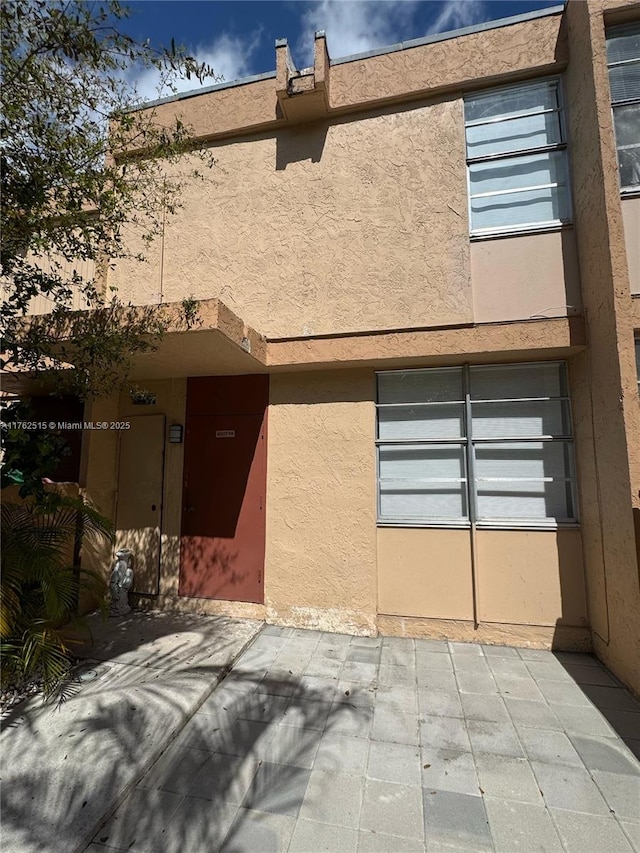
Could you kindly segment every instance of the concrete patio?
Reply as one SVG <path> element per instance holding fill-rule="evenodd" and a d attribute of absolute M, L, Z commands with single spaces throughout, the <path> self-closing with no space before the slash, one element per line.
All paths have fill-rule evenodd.
<path fill-rule="evenodd" d="M 105 815 L 147 771 L 208 696 L 263 623 L 257 621 L 163 613 L 133 613 L 128 616 L 103 620 L 98 615 L 89 619 L 95 643 L 80 648 L 77 654 L 88 659 L 77 671 L 78 678 L 69 688 L 63 705 L 43 705 L 38 696 L 4 714 L 1 739 L 2 773 L 1 846 L 6 853 L 71 853 L 84 848 Z"/>
<path fill-rule="evenodd" d="M 409 639 L 357 637 L 266 627 L 128 797 L 103 823 L 86 849 L 92 853 L 122 850 L 152 853 L 265 853 L 269 851 L 359 853 L 445 850 L 564 851 L 575 853 L 640 851 L 640 705 L 592 656 Z"/>

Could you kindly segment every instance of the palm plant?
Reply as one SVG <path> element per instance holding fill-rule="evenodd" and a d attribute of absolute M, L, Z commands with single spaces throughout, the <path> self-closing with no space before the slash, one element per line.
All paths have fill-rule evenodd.
<path fill-rule="evenodd" d="M 101 602 L 105 602 L 106 584 L 97 573 L 80 568 L 78 558 L 82 539 L 112 539 L 112 527 L 109 521 L 80 497 L 71 497 L 52 492 L 44 502 L 31 498 L 21 503 L 3 503 L 1 508 L 2 538 L 1 548 L 2 574 L 0 581 L 0 672 L 3 686 L 35 677 L 41 678 L 45 697 L 53 694 L 68 672 L 71 653 L 61 629 L 70 623 L 77 624 L 82 622 L 77 613 L 79 596 L 86 589 Z"/>

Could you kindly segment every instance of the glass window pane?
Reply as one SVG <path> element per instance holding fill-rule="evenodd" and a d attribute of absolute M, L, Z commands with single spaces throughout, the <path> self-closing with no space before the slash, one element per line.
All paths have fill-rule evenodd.
<path fill-rule="evenodd" d="M 563 152 L 553 151 L 473 164 L 469 166 L 470 189 L 472 195 L 487 192 L 494 192 L 517 189 L 555 183 L 565 182 Z M 520 194 L 511 201 L 517 203 L 520 198 Z"/>
<path fill-rule="evenodd" d="M 397 445 L 397 446 L 379 446 L 379 476 L 381 480 L 392 479 L 456 479 L 461 480 L 465 479 L 464 451 L 462 445 Z"/>
<path fill-rule="evenodd" d="M 629 25 L 625 25 L 617 27 L 613 27 L 607 30 L 607 59 L 609 63 L 618 62 L 636 58 L 640 58 L 640 22 Z"/>
<path fill-rule="evenodd" d="M 568 197 L 566 187 L 560 187 L 537 190 L 529 190 L 517 193 L 471 199 L 471 224 L 474 231 L 491 228 L 502 228 L 568 221 L 569 217 Z"/>
<path fill-rule="evenodd" d="M 479 520 L 512 519 L 537 521 L 546 519 L 551 520 L 566 520 L 575 518 L 571 503 L 571 491 L 570 484 L 562 481 L 531 481 L 485 483 L 481 481 L 477 483 L 477 507 Z"/>
<path fill-rule="evenodd" d="M 640 98 L 640 62 L 614 67 L 609 69 L 609 78 L 612 102 L 615 104 L 615 102 Z"/>
<path fill-rule="evenodd" d="M 522 86 L 465 97 L 465 118 L 467 122 L 527 112 L 532 112 L 557 108 L 558 104 L 556 81 L 547 81 L 542 83 Z"/>
<path fill-rule="evenodd" d="M 532 397 L 555 397 L 566 396 L 566 386 L 564 378 L 564 364 L 551 362 L 538 362 L 525 364 L 476 366 L 470 367 L 470 391 L 472 400 L 491 399 L 505 400 Z"/>
<path fill-rule="evenodd" d="M 640 185 L 640 103 L 637 104 L 615 107 L 613 112 L 620 174 L 620 182 L 622 187 L 634 187 Z"/>
<path fill-rule="evenodd" d="M 468 518 L 465 483 L 426 483 L 416 482 L 386 481 L 380 483 L 380 518 L 387 521 L 413 520 L 417 522 L 424 522 L 438 520 L 463 520 Z"/>
<path fill-rule="evenodd" d="M 397 403 L 418 403 L 437 402 L 462 401 L 464 397 L 462 387 L 462 369 L 453 369 L 417 371 L 401 371 L 378 374 L 378 402 L 382 404 Z"/>
<path fill-rule="evenodd" d="M 616 138 L 618 147 L 640 144 L 640 103 L 614 107 L 614 118 Z"/>
<path fill-rule="evenodd" d="M 472 438 L 512 437 L 570 435 L 570 421 L 567 401 L 524 401 L 526 402 L 474 403 L 472 407 Z"/>
<path fill-rule="evenodd" d="M 463 420 L 464 408 L 462 404 L 439 404 L 441 405 L 413 407 L 409 405 L 389 408 L 382 407 L 378 409 L 378 438 L 387 440 L 394 439 L 421 439 L 458 438 L 464 436 L 464 430 Z"/>
<path fill-rule="evenodd" d="M 559 118 L 559 113 L 546 113 L 490 124 L 467 127 L 467 159 L 494 154 L 529 149 L 562 142 Z"/>
<path fill-rule="evenodd" d="M 547 478 L 565 478 L 571 476 L 571 455 L 573 451 L 571 442 L 555 441 L 553 442 L 509 442 L 492 444 L 479 444 L 475 446 L 475 474 L 478 479 L 520 478 L 533 480 Z"/>

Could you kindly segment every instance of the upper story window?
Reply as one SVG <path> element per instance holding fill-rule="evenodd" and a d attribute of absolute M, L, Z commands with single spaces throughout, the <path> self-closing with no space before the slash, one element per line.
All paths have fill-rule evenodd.
<path fill-rule="evenodd" d="M 621 188 L 623 192 L 637 192 L 640 188 L 640 21 L 633 24 L 610 28 L 607 32 L 607 56 L 612 107 L 616 140 Z"/>
<path fill-rule="evenodd" d="M 552 527 L 577 520 L 572 428 L 565 365 L 556 361 L 510 365 L 485 365 L 378 373 L 377 428 L 378 476 L 378 516 L 380 523 L 413 526 L 466 526 L 473 521 L 484 527 Z"/>
<path fill-rule="evenodd" d="M 479 235 L 519 232 L 561 225 L 570 221 L 571 215 L 565 129 L 559 79 L 528 83 L 467 96 L 464 104 L 468 173 L 471 235 Z"/>

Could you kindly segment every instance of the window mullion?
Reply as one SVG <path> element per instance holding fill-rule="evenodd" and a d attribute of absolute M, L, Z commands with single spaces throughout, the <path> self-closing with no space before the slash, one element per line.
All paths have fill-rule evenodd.
<path fill-rule="evenodd" d="M 473 451 L 472 430 L 472 416 L 469 365 L 465 365 L 463 369 L 463 385 L 465 400 L 465 434 L 466 438 L 465 469 L 467 484 L 467 502 L 469 518 L 473 525 L 477 520 L 476 493 Z"/>
<path fill-rule="evenodd" d="M 566 142 L 551 143 L 546 145 L 534 146 L 527 148 L 512 150 L 490 154 L 472 156 L 467 158 L 467 165 L 474 165 L 478 163 L 497 161 L 507 159 L 517 159 L 517 158 L 556 151 L 562 151 L 566 150 L 567 146 Z"/>

